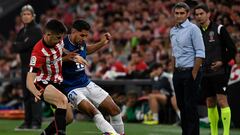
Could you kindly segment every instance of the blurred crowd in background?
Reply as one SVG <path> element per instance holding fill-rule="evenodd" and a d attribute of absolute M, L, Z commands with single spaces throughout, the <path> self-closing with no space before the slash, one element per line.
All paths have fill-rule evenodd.
<path fill-rule="evenodd" d="M 92 55 L 88 56 L 87 60 L 90 64 L 87 70 L 88 75 L 94 79 L 150 79 L 153 66 L 157 63 L 160 63 L 163 67 L 163 71 L 171 73 L 172 69 L 171 62 L 171 51 L 169 39 L 169 30 L 174 24 L 174 22 L 171 10 L 173 6 L 179 0 L 113 0 L 115 1 L 107 0 L 58 0 L 54 8 L 45 11 L 45 13 L 39 15 L 39 22 L 36 22 L 40 25 L 41 29 L 47 21 L 53 18 L 56 18 L 62 21 L 69 29 L 74 19 L 83 19 L 87 21 L 91 24 L 91 34 L 87 42 L 90 44 L 99 41 L 101 33 L 110 32 L 112 35 L 112 39 L 109 45 Z M 240 50 L 240 1 L 204 0 L 204 2 L 209 6 L 211 13 L 211 18 L 219 24 L 223 24 L 231 35 L 236 45 Z M 0 32 L 0 80 L 13 80 L 20 77 L 20 64 L 19 56 L 11 52 L 13 43 L 19 30 L 23 27 L 20 16 L 19 15 L 15 17 L 15 27 L 9 31 L 8 37 L 4 37 Z M 21 88 L 19 83 L 11 83 L 11 81 L 0 81 L 0 106 L 9 106 L 14 105 L 13 101 L 20 103 L 22 95 Z M 197 2 L 195 1 L 186 1 L 192 8 Z M 194 22 L 192 15 L 189 19 Z M 125 100 L 120 97 L 119 101 Z"/>

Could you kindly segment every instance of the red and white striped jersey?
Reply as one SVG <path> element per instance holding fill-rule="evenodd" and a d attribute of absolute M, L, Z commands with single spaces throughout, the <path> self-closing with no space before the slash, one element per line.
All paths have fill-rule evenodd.
<path fill-rule="evenodd" d="M 45 84 L 49 82 L 50 81 L 54 83 L 59 83 L 63 81 L 62 72 L 62 55 L 63 45 L 63 41 L 59 42 L 61 43 L 56 44 L 56 46 L 51 48 L 44 45 L 43 40 L 42 38 L 35 46 L 34 46 L 31 57 L 30 63 L 30 69 L 34 69 L 31 67 L 38 68 L 37 76 L 35 81 L 41 81 Z"/>

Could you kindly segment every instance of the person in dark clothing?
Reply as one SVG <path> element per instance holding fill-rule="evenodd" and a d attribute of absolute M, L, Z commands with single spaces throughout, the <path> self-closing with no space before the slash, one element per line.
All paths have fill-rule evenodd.
<path fill-rule="evenodd" d="M 176 98 L 175 93 L 173 89 L 172 80 L 172 74 L 170 73 L 164 72 L 164 70 L 162 64 L 157 63 L 152 66 L 152 70 L 151 71 L 150 76 L 153 81 L 152 86 L 152 94 L 151 92 L 148 96 L 148 101 L 150 108 L 150 110 L 147 115 L 145 115 L 143 123 L 149 125 L 154 125 L 159 124 L 159 104 L 164 105 L 171 104 L 176 112 L 180 120 L 180 112 L 177 106 L 176 102 Z"/>
<path fill-rule="evenodd" d="M 203 79 L 201 85 L 206 97 L 206 102 L 208 109 L 208 115 L 210 122 L 211 131 L 211 135 L 218 135 L 218 123 L 219 117 L 218 113 L 217 104 L 218 103 L 221 109 L 221 114 L 223 125 L 224 131 L 223 135 L 229 135 L 230 124 L 231 120 L 231 111 L 228 103 L 226 94 L 228 94 L 226 90 L 229 77 L 229 65 L 228 63 L 232 60 L 234 60 L 236 52 L 236 48 L 230 36 L 227 31 L 223 26 L 224 25 L 219 25 L 214 22 L 210 21 L 210 13 L 208 8 L 206 4 L 201 3 L 194 8 L 194 15 L 196 20 L 199 24 L 203 37 L 206 50 L 206 57 L 204 65 L 204 70 Z"/>
<path fill-rule="evenodd" d="M 21 29 L 17 35 L 16 41 L 14 42 L 12 47 L 12 51 L 20 54 L 21 64 L 21 75 L 22 87 L 24 95 L 24 104 L 25 116 L 24 123 L 17 127 L 15 130 L 37 129 L 41 129 L 41 121 L 42 113 L 41 102 L 34 102 L 34 97 L 31 93 L 26 87 L 26 79 L 27 73 L 29 70 L 29 64 L 32 50 L 34 46 L 42 37 L 42 33 L 40 27 L 36 24 L 34 20 L 35 16 L 34 10 L 31 5 L 26 5 L 22 7 L 21 12 L 21 17 L 23 24 L 24 22 L 24 27 Z"/>
<path fill-rule="evenodd" d="M 199 135 L 199 119 L 197 107 L 198 89 L 200 84 L 201 78 L 201 68 L 202 62 L 205 57 L 205 50 L 202 35 L 200 29 L 194 24 L 189 21 L 188 18 L 190 14 L 190 9 L 188 5 L 183 2 L 179 2 L 174 6 L 173 11 L 176 22 L 176 24 L 170 31 L 170 37 L 172 48 L 173 64 L 174 70 L 173 77 L 173 81 L 174 89 L 176 94 L 177 104 L 180 110 L 181 118 L 182 135 Z"/>

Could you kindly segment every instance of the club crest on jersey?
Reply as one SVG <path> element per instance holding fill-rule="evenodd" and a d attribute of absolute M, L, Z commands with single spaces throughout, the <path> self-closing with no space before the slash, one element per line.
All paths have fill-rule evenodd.
<path fill-rule="evenodd" d="M 31 66 L 35 66 L 36 64 L 36 57 L 35 56 L 31 56 L 30 63 Z"/>

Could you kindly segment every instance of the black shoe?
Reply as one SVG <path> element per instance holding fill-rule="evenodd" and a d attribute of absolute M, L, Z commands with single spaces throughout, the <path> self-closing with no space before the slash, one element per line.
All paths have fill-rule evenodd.
<path fill-rule="evenodd" d="M 26 131 L 32 128 L 29 127 L 31 126 L 25 123 L 22 123 L 22 124 L 14 129 L 16 131 Z"/>

